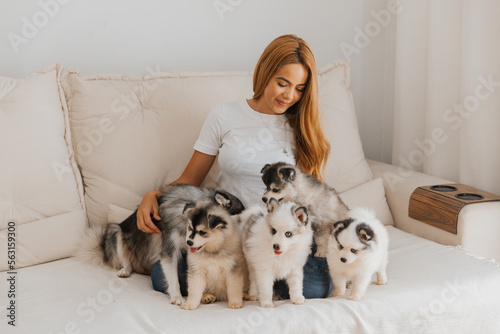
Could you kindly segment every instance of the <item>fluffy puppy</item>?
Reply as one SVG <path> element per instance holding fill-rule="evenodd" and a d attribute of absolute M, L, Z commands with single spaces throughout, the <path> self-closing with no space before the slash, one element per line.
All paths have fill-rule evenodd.
<path fill-rule="evenodd" d="M 159 202 L 161 221 L 154 221 L 160 230 L 161 234 L 144 233 L 137 228 L 137 211 L 120 224 L 110 223 L 105 226 L 95 226 L 87 230 L 84 236 L 77 256 L 84 261 L 108 266 L 118 270 L 118 277 L 128 277 L 134 272 L 149 274 L 154 264 L 159 260 L 168 286 L 167 290 L 172 304 L 179 305 L 185 301 L 181 294 L 178 278 L 178 262 L 182 255 L 187 250 L 186 237 L 188 218 L 185 213 L 186 209 L 199 202 L 208 207 L 217 206 L 231 215 L 239 214 L 244 210 L 244 206 L 238 198 L 229 193 L 222 190 L 195 187 L 190 185 L 178 184 L 164 187 Z"/>
<path fill-rule="evenodd" d="M 185 211 L 188 221 L 186 237 L 186 243 L 189 248 L 187 256 L 188 268 L 188 300 L 181 305 L 182 309 L 193 310 L 199 306 L 200 302 L 209 303 L 219 300 L 228 300 L 228 307 L 235 309 L 243 307 L 243 299 L 244 279 L 246 275 L 246 263 L 242 251 L 240 236 L 237 224 L 225 208 L 210 201 L 203 201 L 189 206 Z M 221 198 L 217 200 L 223 202 L 226 198 Z"/>
<path fill-rule="evenodd" d="M 285 278 L 289 286 L 291 302 L 295 304 L 303 304 L 305 300 L 302 292 L 303 284 L 303 269 L 310 251 L 313 233 L 308 218 L 307 209 L 292 202 L 284 202 L 280 203 L 275 199 L 270 199 L 268 206 L 269 212 L 259 207 L 254 207 L 240 214 L 243 249 L 248 266 L 250 285 L 247 298 L 251 300 L 259 299 L 261 307 L 275 307 L 272 300 L 274 281 Z"/>
<path fill-rule="evenodd" d="M 266 190 L 263 195 L 262 199 L 266 204 L 272 197 L 279 201 L 292 201 L 306 206 L 309 210 L 309 216 L 314 232 L 314 240 L 317 246 L 316 257 L 326 257 L 328 246 L 328 240 L 333 228 L 333 223 L 345 219 L 348 208 L 340 198 L 334 188 L 325 183 L 302 171 L 298 167 L 282 162 L 265 165 L 261 171 L 263 181 L 266 186 Z"/>
<path fill-rule="evenodd" d="M 389 239 L 386 229 L 376 217 L 374 213 L 371 209 L 361 208 L 356 208 L 348 212 L 351 218 L 334 223 L 334 230 L 329 242 L 327 261 L 334 288 L 332 294 L 334 297 L 346 294 L 346 285 L 348 281 L 352 282 L 351 287 L 350 300 L 360 300 L 364 295 L 374 273 L 376 273 L 378 286 L 387 284 L 386 268 L 388 261 L 388 249 Z"/>

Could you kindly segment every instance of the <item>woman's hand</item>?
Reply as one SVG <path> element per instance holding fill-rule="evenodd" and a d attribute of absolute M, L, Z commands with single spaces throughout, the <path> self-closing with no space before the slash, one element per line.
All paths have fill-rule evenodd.
<path fill-rule="evenodd" d="M 154 223 L 151 218 L 151 214 L 157 220 L 162 220 L 160 219 L 158 207 L 159 209 L 157 196 L 161 195 L 161 190 L 155 190 L 147 193 L 141 202 L 137 211 L 137 225 L 140 230 L 147 233 L 161 233 L 157 226 Z"/>

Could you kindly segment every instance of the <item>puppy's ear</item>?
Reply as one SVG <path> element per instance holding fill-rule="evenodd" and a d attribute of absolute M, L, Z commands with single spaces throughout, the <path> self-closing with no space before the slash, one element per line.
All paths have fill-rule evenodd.
<path fill-rule="evenodd" d="M 223 228 L 225 228 L 227 224 L 227 223 L 225 220 L 218 216 L 214 215 L 209 215 L 208 218 L 208 224 L 210 229 Z"/>
<path fill-rule="evenodd" d="M 294 216 L 305 226 L 307 225 L 308 221 L 308 215 L 306 207 L 302 206 L 298 207 L 297 207 L 294 212 Z"/>
<path fill-rule="evenodd" d="M 228 195 L 223 192 L 217 190 L 215 193 L 214 198 L 215 201 L 220 205 L 226 207 L 230 207 L 231 205 L 231 201 Z"/>
<path fill-rule="evenodd" d="M 292 167 L 284 167 L 280 169 L 279 170 L 279 174 L 284 180 L 289 181 L 293 181 L 295 178 L 296 172 L 294 168 Z"/>
<path fill-rule="evenodd" d="M 333 233 L 338 233 L 349 226 L 349 224 L 353 222 L 353 219 L 350 218 L 345 220 L 336 222 L 333 226 Z"/>
<path fill-rule="evenodd" d="M 366 224 L 362 223 L 357 226 L 356 230 L 358 237 L 363 243 L 367 243 L 372 240 L 374 239 L 374 231 Z"/>
<path fill-rule="evenodd" d="M 188 214 L 191 209 L 193 209 L 195 205 L 195 203 L 191 202 L 187 202 L 189 203 L 186 203 L 183 209 L 183 214 Z"/>
<path fill-rule="evenodd" d="M 268 202 L 267 208 L 268 206 L 268 212 L 272 212 L 280 205 L 278 200 L 274 198 L 271 198 Z"/>
<path fill-rule="evenodd" d="M 261 170 L 260 173 L 263 174 L 268 170 L 270 170 L 268 169 L 272 166 L 270 164 L 266 164 Z"/>
<path fill-rule="evenodd" d="M 245 210 L 245 208 L 242 202 L 235 196 L 227 192 L 220 190 L 216 190 L 214 197 L 214 199 L 218 204 L 222 206 L 228 211 L 230 215 L 233 215 L 238 214 Z"/>

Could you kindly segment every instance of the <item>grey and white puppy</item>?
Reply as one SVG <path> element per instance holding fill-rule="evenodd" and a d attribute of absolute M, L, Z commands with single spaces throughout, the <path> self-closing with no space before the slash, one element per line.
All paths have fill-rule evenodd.
<path fill-rule="evenodd" d="M 310 175 L 302 171 L 297 167 L 283 162 L 279 162 L 271 164 L 267 164 L 261 169 L 263 183 L 266 185 L 266 190 L 263 195 L 262 199 L 266 204 L 272 198 L 282 201 L 293 201 L 308 208 L 309 215 L 314 233 L 314 240 L 317 246 L 316 257 L 326 257 L 328 250 L 328 241 L 333 228 L 333 223 L 347 218 L 348 208 L 340 198 L 334 188 Z"/>
<path fill-rule="evenodd" d="M 161 261 L 162 269 L 168 285 L 167 291 L 173 304 L 180 305 L 184 300 L 181 294 L 178 278 L 177 264 L 183 252 L 187 251 L 186 236 L 188 225 L 188 217 L 185 213 L 185 209 L 193 206 L 193 204 L 202 201 L 207 205 L 218 205 L 230 215 L 239 214 L 244 210 L 244 206 L 238 198 L 229 193 L 222 190 L 199 188 L 191 185 L 178 184 L 164 187 L 159 202 L 160 221 L 153 220 L 160 230 L 162 234 L 151 234 L 140 231 L 137 226 L 137 211 L 120 224 L 110 223 L 105 226 L 92 227 L 87 231 L 77 256 L 88 262 L 106 265 L 120 271 L 116 274 L 120 277 L 129 277 L 133 272 L 142 273 L 150 273 L 153 266 L 157 261 Z"/>

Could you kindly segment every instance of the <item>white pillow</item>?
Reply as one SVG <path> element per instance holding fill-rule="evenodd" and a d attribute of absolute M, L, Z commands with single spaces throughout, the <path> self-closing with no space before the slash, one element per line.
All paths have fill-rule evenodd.
<path fill-rule="evenodd" d="M 81 230 L 86 226 L 83 201 L 83 187 L 78 169 L 73 157 L 68 117 L 60 84 L 62 67 L 55 65 L 22 81 L 0 76 L 0 247 L 0 270 L 9 270 L 7 258 L 8 243 L 15 243 L 16 251 L 10 254 L 15 258 L 15 267 L 18 268 L 71 256 Z M 8 240 L 8 232 L 13 232 L 14 240 Z"/>
<path fill-rule="evenodd" d="M 77 159 L 86 185 L 85 199 L 90 223 L 106 224 L 107 220 L 107 209 L 110 202 L 134 211 L 144 194 L 178 178 L 187 164 L 193 152 L 193 147 L 206 115 L 220 102 L 246 99 L 252 96 L 252 72 L 188 73 L 158 73 L 146 76 L 92 75 L 82 76 L 74 72 L 69 73 L 64 85 L 69 107 Z M 362 150 L 349 85 L 349 66 L 343 62 L 335 62 L 319 72 L 320 101 L 324 118 L 324 129 L 332 145 L 332 150 L 327 168 L 327 181 L 339 191 L 344 191 L 371 180 L 372 175 Z M 204 185 L 214 187 L 218 169 L 216 164 L 205 180 Z"/>
<path fill-rule="evenodd" d="M 384 225 L 390 225 L 394 226 L 394 221 L 390 210 L 386 200 L 383 182 L 382 178 L 378 178 L 343 193 L 338 194 L 349 208 L 360 207 L 366 207 L 371 208 L 374 210 L 377 217 Z"/>
<path fill-rule="evenodd" d="M 129 217 L 135 210 L 129 210 L 118 206 L 113 204 L 109 204 L 107 214 L 107 219 L 109 223 L 115 223 L 119 224 Z"/>
<path fill-rule="evenodd" d="M 327 66 L 319 72 L 319 91 L 324 130 L 331 146 L 330 156 L 325 169 L 326 182 L 332 186 L 340 193 L 372 180 L 372 173 L 365 158 L 359 133 L 350 84 L 350 67 L 345 61 L 336 61 Z"/>

